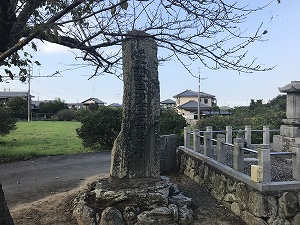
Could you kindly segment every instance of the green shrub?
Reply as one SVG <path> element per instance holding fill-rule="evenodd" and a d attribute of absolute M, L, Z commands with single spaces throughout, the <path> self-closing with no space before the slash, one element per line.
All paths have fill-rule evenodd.
<path fill-rule="evenodd" d="M 75 119 L 75 109 L 62 109 L 53 116 L 52 117 L 51 119 L 53 120 L 60 121 L 71 121 Z"/>
<path fill-rule="evenodd" d="M 10 131 L 16 129 L 16 120 L 17 119 L 13 118 L 12 113 L 8 110 L 4 108 L 0 108 L 0 135 L 3 136 L 9 134 Z"/>
<path fill-rule="evenodd" d="M 122 111 L 121 109 L 114 109 L 107 107 L 101 107 L 96 111 L 91 111 L 87 110 L 81 111 L 76 114 L 76 118 L 82 123 L 82 126 L 76 130 L 77 134 L 82 140 L 85 147 L 90 147 L 94 149 L 99 149 L 107 148 L 111 149 L 115 140 L 121 129 Z"/>

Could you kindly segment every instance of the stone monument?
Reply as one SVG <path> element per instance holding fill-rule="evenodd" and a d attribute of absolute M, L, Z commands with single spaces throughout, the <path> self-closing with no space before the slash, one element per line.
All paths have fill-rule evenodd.
<path fill-rule="evenodd" d="M 291 83 L 286 85 L 283 87 L 279 88 L 279 91 L 283 93 L 287 93 L 286 114 L 287 119 L 283 119 L 283 124 L 280 128 L 280 135 L 273 135 L 273 151 L 290 151 L 290 147 L 294 144 L 300 144 L 300 81 L 292 81 Z"/>
<path fill-rule="evenodd" d="M 124 88 L 123 99 L 123 115 L 121 131 L 114 144 L 112 151 L 112 158 L 110 176 L 116 178 L 160 178 L 160 166 L 159 145 L 160 141 L 159 130 L 160 94 L 158 74 L 157 44 L 150 36 L 143 32 L 135 30 L 127 34 L 133 36 L 123 43 L 122 51 Z"/>
<path fill-rule="evenodd" d="M 98 224 L 103 225 L 127 225 L 186 224 L 193 223 L 193 212 L 191 208 L 191 198 L 185 197 L 171 182 L 169 178 L 160 176 L 160 150 L 159 117 L 160 110 L 157 50 L 157 46 L 152 37 L 141 31 L 133 31 L 127 34 L 133 37 L 123 42 L 123 74 L 124 84 L 123 107 L 123 115 L 121 131 L 116 140 L 112 150 L 111 177 L 102 179 L 91 184 L 87 192 L 82 192 L 73 202 L 73 213 L 78 225 Z M 162 139 L 161 147 L 166 148 L 170 143 Z M 171 157 L 175 160 L 175 156 L 165 152 L 164 157 Z M 163 169 L 173 168 L 167 165 Z"/>

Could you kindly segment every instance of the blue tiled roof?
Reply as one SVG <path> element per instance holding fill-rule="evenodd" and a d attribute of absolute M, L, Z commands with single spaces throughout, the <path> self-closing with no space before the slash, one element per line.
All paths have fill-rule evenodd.
<path fill-rule="evenodd" d="M 184 97 L 196 97 L 198 96 L 198 92 L 196 92 L 191 90 L 187 90 L 185 91 L 180 93 L 172 97 L 175 97 L 173 98 Z M 200 96 L 202 97 L 215 98 L 215 96 L 204 92 L 200 92 Z"/>

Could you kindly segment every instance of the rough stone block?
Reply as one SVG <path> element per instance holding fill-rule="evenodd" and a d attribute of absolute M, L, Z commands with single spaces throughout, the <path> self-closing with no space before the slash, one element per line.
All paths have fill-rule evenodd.
<path fill-rule="evenodd" d="M 300 225 L 300 212 L 299 212 L 290 220 L 290 224 L 293 225 Z"/>
<path fill-rule="evenodd" d="M 249 195 L 249 209 L 252 214 L 258 217 L 275 217 L 277 213 L 277 203 L 275 198 L 271 196 L 266 196 L 261 194 L 257 192 L 251 191 Z"/>
<path fill-rule="evenodd" d="M 235 194 L 231 193 L 227 193 L 224 197 L 223 201 L 224 199 L 224 201 L 232 203 L 237 201 Z"/>
<path fill-rule="evenodd" d="M 234 192 L 236 189 L 236 184 L 237 186 L 236 182 L 230 179 L 227 179 L 226 182 L 227 191 L 230 192 Z"/>
<path fill-rule="evenodd" d="M 243 183 L 238 183 L 236 187 L 236 195 L 237 201 L 239 205 L 242 210 L 246 209 L 248 206 L 249 196 L 249 192 L 245 184 Z"/>
<path fill-rule="evenodd" d="M 169 199 L 169 202 L 172 204 L 174 204 L 178 206 L 186 205 L 189 206 L 191 205 L 192 199 L 188 197 L 187 197 L 180 193 L 180 194 L 173 196 L 172 195 Z"/>
<path fill-rule="evenodd" d="M 184 207 L 179 207 L 179 224 L 186 225 L 191 224 L 189 223 L 193 222 L 193 211 L 186 206 L 182 206 Z"/>
<path fill-rule="evenodd" d="M 216 174 L 215 173 L 215 178 L 214 180 L 212 193 L 215 198 L 220 202 L 223 200 L 225 193 L 226 186 L 225 183 L 220 175 Z"/>
<path fill-rule="evenodd" d="M 101 217 L 101 219 L 99 225 L 125 225 L 124 221 L 123 220 L 121 212 L 117 209 L 112 207 L 108 207 L 102 212 Z"/>
<path fill-rule="evenodd" d="M 241 217 L 243 221 L 249 225 L 269 225 L 262 219 L 257 217 L 246 211 L 242 211 L 241 213 Z"/>
<path fill-rule="evenodd" d="M 78 204 L 73 211 L 73 215 L 76 220 L 78 225 L 96 225 L 96 219 L 94 210 L 90 207 L 86 205 L 83 203 L 78 203 Z"/>
<path fill-rule="evenodd" d="M 178 207 L 174 204 L 169 204 L 168 207 L 170 209 L 172 217 L 174 222 L 177 222 L 179 218 L 179 216 Z"/>
<path fill-rule="evenodd" d="M 298 209 L 297 204 L 298 206 L 298 200 L 296 196 L 293 193 L 289 192 L 284 192 L 282 196 L 279 199 L 279 213 L 282 217 L 282 215 L 286 218 L 292 217 L 293 216 L 297 213 Z"/>
<path fill-rule="evenodd" d="M 267 222 L 268 224 L 273 225 L 291 225 L 289 221 L 285 219 L 277 217 L 275 218 L 272 217 L 268 219 Z"/>
<path fill-rule="evenodd" d="M 236 202 L 235 202 L 231 204 L 231 208 L 230 208 L 233 213 L 238 216 L 241 216 L 241 211 L 238 203 Z"/>

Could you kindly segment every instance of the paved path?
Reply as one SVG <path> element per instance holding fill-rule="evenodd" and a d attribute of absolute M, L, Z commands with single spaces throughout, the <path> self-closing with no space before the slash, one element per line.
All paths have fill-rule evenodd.
<path fill-rule="evenodd" d="M 106 174 L 108 175 L 110 165 L 111 151 L 104 151 L 106 152 L 88 153 L 69 155 L 45 157 L 24 161 L 4 164 L 0 164 L 0 183 L 2 184 L 8 206 L 12 207 L 17 204 L 31 202 L 47 196 L 52 193 L 61 192 L 75 188 L 86 178 L 97 175 Z"/>

